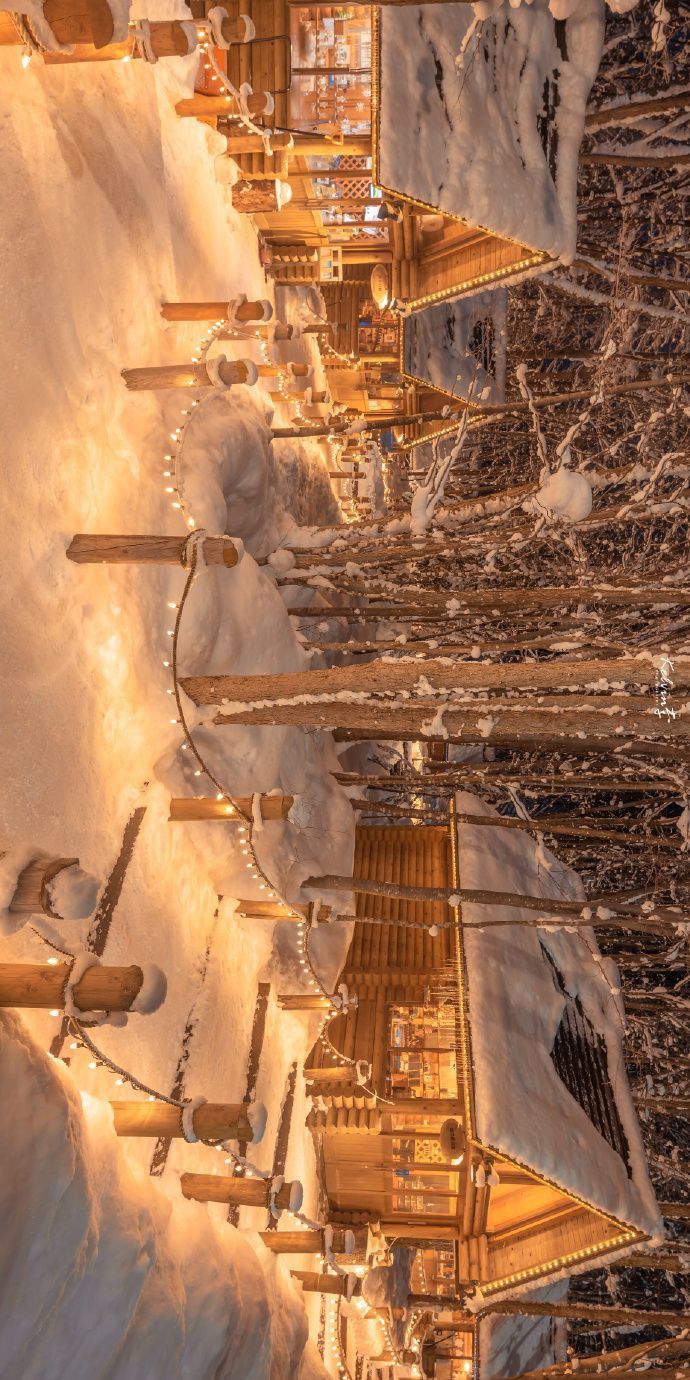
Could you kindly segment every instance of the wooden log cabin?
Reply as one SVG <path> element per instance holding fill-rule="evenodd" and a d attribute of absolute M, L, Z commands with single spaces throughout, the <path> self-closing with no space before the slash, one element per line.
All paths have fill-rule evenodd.
<path fill-rule="evenodd" d="M 309 1117 L 332 1221 L 350 1225 L 376 1222 L 387 1238 L 416 1245 L 416 1291 L 443 1299 L 478 1290 L 487 1299 L 605 1260 L 641 1240 L 658 1237 L 661 1227 L 624 1070 L 615 972 L 599 954 L 593 934 L 536 928 L 533 912 L 392 898 L 357 890 L 357 922 L 340 979 L 357 998 L 357 1006 L 333 1018 L 311 1052 L 304 1073 L 313 1102 Z M 493 811 L 468 793 L 454 804 L 448 826 L 362 825 L 357 831 L 353 877 L 428 887 L 482 887 L 525 895 L 582 897 L 580 880 L 526 834 L 454 821 L 457 810 L 488 815 Z M 488 919 L 526 922 L 479 927 Z"/>

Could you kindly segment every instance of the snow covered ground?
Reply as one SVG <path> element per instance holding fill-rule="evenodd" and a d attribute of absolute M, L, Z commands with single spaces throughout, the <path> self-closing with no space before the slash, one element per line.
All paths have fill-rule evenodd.
<path fill-rule="evenodd" d="M 0 676 L 4 747 L 0 808 L 2 846 L 75 857 L 104 884 L 115 864 L 132 811 L 145 809 L 102 954 L 104 963 L 156 962 L 168 974 L 168 997 L 158 1013 L 97 1033 L 105 1053 L 156 1089 L 170 1094 L 184 1047 L 184 1095 L 223 1101 L 243 1099 L 258 980 L 272 982 L 256 1093 L 270 1113 L 266 1135 L 253 1158 L 270 1170 L 288 1072 L 299 1065 L 285 1174 L 305 1181 L 307 1210 L 316 1210 L 316 1184 L 299 1066 L 314 1036 L 314 1021 L 276 1010 L 275 991 L 300 989 L 295 927 L 235 918 L 236 897 L 258 895 L 233 824 L 169 824 L 169 796 L 211 793 L 184 750 L 171 692 L 169 632 L 185 579 L 182 569 L 73 565 L 64 554 L 74 532 L 184 534 L 183 516 L 164 470 L 183 402 L 175 393 L 127 393 L 121 368 L 188 360 L 199 345 L 199 327 L 161 323 L 161 300 L 269 296 L 250 220 L 234 212 L 218 158 L 225 142 L 202 124 L 175 116 L 174 101 L 190 90 L 194 60 L 21 67 L 18 49 L 0 53 L 0 137 L 3 149 L 0 364 L 3 382 L 3 654 Z M 27 1045 L 25 1119 L 5 1146 L 3 1177 L 28 1208 L 11 1219 L 27 1251 L 14 1265 L 11 1298 L 32 1296 L 37 1251 L 42 1259 L 34 1326 L 17 1338 L 13 1374 L 44 1376 L 45 1346 L 53 1357 L 51 1374 L 94 1380 L 99 1376 L 297 1375 L 305 1329 L 297 1289 L 276 1283 L 273 1262 L 264 1270 L 225 1218 L 225 1208 L 184 1204 L 177 1179 L 182 1169 L 210 1172 L 219 1156 L 203 1146 L 174 1142 L 156 1192 L 147 1176 L 152 1143 L 115 1142 L 99 1102 L 81 1112 L 61 1072 Z M 212 399 L 190 422 L 179 464 L 180 489 L 198 524 L 243 538 L 254 555 L 267 555 L 292 520 L 334 521 L 337 511 L 319 447 L 268 447 L 267 392 L 259 386 Z M 316 735 L 233 728 L 204 733 L 204 747 L 228 789 L 241 794 L 278 788 L 299 795 L 302 826 L 267 823 L 256 843 L 263 865 L 293 897 L 307 872 L 350 867 L 353 836 L 351 807 L 331 782 L 332 751 Z M 291 670 L 307 664 L 270 574 L 247 554 L 234 570 L 202 571 L 190 597 L 179 640 L 182 670 Z M 46 1173 L 79 1208 L 90 1249 L 115 1256 L 65 1292 L 53 1286 L 81 1250 L 77 1236 L 67 1240 Z M 186 1340 L 144 1354 L 131 1328 L 136 1289 L 115 1309 L 111 1270 L 137 1272 L 159 1321 L 140 1330 L 142 1348 L 167 1327 Z M 64 1043 L 77 1088 L 97 1099 L 123 1095 L 112 1073 Z M 1 941 L 3 960 L 45 961 L 49 951 L 28 926 Z M 188 1332 L 200 1297 L 208 1300 L 221 1279 L 217 1316 L 199 1350 Z M 91 1346 L 73 1366 L 75 1302 L 98 1318 Z M 24 1024 L 45 1051 L 60 1029 L 59 1017 L 27 1011 Z M 249 1360 L 250 1309 L 256 1310 L 257 1333 L 286 1336 Z M 39 1130 L 31 1087 L 56 1111 Z M 266 1213 L 241 1208 L 241 1227 L 262 1228 Z M 339 952 L 320 955 L 327 981 L 338 971 Z M 222 347 L 231 359 L 258 352 L 230 342 Z M 89 925 L 71 925 L 69 944 L 83 942 Z M 139 1223 L 127 1237 L 121 1217 L 131 1210 Z M 233 1353 L 233 1308 L 242 1337 Z M 298 314 L 302 304 L 286 301 L 280 309 Z"/>

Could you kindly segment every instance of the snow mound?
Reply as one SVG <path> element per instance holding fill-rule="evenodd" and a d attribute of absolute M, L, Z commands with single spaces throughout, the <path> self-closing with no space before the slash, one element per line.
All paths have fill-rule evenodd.
<path fill-rule="evenodd" d="M 591 484 L 584 474 L 569 470 L 561 466 L 542 483 L 534 499 L 534 506 L 541 511 L 546 510 L 551 518 L 560 518 L 575 522 L 583 521 L 591 513 L 593 500 Z"/>
<path fill-rule="evenodd" d="M 51 907 L 55 914 L 65 920 L 82 920 L 90 916 L 95 908 L 100 886 L 98 879 L 82 869 L 77 865 L 73 864 L 68 867 L 62 868 L 48 885 L 47 890 Z"/>
<path fill-rule="evenodd" d="M 45 1376 L 87 1376 L 92 1380 L 163 1380 L 173 1374 L 192 1380 L 266 1380 L 271 1375 L 325 1377 L 311 1352 L 303 1370 L 302 1355 L 307 1339 L 306 1317 L 298 1296 L 266 1253 L 263 1265 L 246 1239 L 231 1226 L 214 1222 L 203 1206 L 183 1199 L 175 1185 L 172 1202 L 145 1173 L 129 1165 L 113 1127 L 109 1104 L 79 1093 L 67 1069 L 35 1046 L 19 1017 L 7 1012 L 0 1014 L 0 1098 L 13 1109 L 3 1128 L 0 1206 L 4 1228 L 0 1245 L 1 1380 L 45 1380 Z M 21 1192 L 17 1191 L 16 1165 L 21 1165 Z"/>

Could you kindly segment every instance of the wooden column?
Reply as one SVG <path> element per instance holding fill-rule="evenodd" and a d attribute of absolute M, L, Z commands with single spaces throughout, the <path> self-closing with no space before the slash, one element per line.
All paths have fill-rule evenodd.
<path fill-rule="evenodd" d="M 247 214 L 258 212 L 274 212 L 280 210 L 279 180 L 274 176 L 269 177 L 245 178 L 240 179 L 232 186 L 232 204 L 234 209 Z"/>
<path fill-rule="evenodd" d="M 183 1137 L 182 1109 L 159 1101 L 111 1101 L 114 1119 L 114 1128 L 118 1136 L 179 1138 Z M 214 1141 L 230 1139 L 255 1144 L 261 1137 L 256 1135 L 256 1131 L 261 1127 L 260 1118 L 252 1125 L 251 1106 L 244 1104 L 222 1104 L 209 1102 L 199 1106 L 193 1111 L 192 1124 L 195 1135 L 201 1140 Z M 257 1104 L 257 1111 L 261 1112 L 261 1105 Z"/>
<path fill-rule="evenodd" d="M 235 806 L 224 797 L 220 799 L 216 797 L 200 797 L 196 798 L 171 798 L 169 820 L 177 822 L 206 821 L 226 821 L 233 816 L 236 822 L 240 819 Z M 261 795 L 260 800 L 261 817 L 264 821 L 286 820 L 294 801 L 294 796 L 274 795 Z M 243 814 L 252 817 L 252 797 L 236 797 L 235 804 Z"/>
<path fill-rule="evenodd" d="M 66 553 L 69 560 L 78 563 L 104 563 L 167 564 L 182 565 L 188 537 L 143 536 L 88 534 L 75 534 Z M 231 567 L 238 563 L 237 551 L 231 539 L 220 537 L 206 537 L 203 544 L 204 560 L 207 565 L 220 565 Z"/>
<path fill-rule="evenodd" d="M 183 1196 L 203 1202 L 217 1202 L 230 1204 L 269 1208 L 271 1199 L 272 1185 L 271 1180 L 243 1176 L 209 1175 L 191 1173 L 183 1173 L 180 1182 Z M 276 1193 L 275 1202 L 276 1208 L 285 1209 L 289 1207 L 291 1195 L 298 1185 L 294 1182 L 287 1181 Z"/>
<path fill-rule="evenodd" d="M 406 1223 L 397 1218 L 389 1220 L 381 1220 L 379 1229 L 382 1235 L 387 1238 L 399 1237 L 406 1240 L 454 1242 L 458 1239 L 459 1231 L 457 1224 L 449 1220 L 448 1224 L 426 1224 L 422 1222 Z"/>
<path fill-rule="evenodd" d="M 65 1002 L 65 988 L 72 965 L 61 963 L 53 965 L 0 963 L 0 1007 L 54 1008 L 63 1009 Z M 143 985 L 143 972 L 139 966 L 102 966 L 95 964 L 83 974 L 73 989 L 74 1005 L 83 1011 L 98 1010 L 127 1011 Z"/>
<path fill-rule="evenodd" d="M 238 132 L 226 135 L 226 151 L 231 156 L 248 153 L 264 154 L 264 144 L 259 135 L 238 128 Z M 272 151 L 281 153 L 292 148 L 293 137 L 288 131 L 272 133 L 271 142 Z"/>
<path fill-rule="evenodd" d="M 184 363 L 122 370 L 122 376 L 128 389 L 132 391 L 141 391 L 174 388 L 188 388 L 213 387 L 213 381 L 206 364 Z M 225 361 L 217 365 L 219 378 L 225 386 L 247 383 L 253 370 L 248 361 L 238 360 L 236 361 Z"/>

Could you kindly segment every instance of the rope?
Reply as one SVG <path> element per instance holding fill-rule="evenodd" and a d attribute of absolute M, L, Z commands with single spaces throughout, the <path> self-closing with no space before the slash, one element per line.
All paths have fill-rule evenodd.
<path fill-rule="evenodd" d="M 10 17 L 12 23 L 20 39 L 31 52 L 41 53 L 46 51 L 45 47 L 41 42 L 36 33 L 31 27 L 28 15 L 11 12 Z"/>
<path fill-rule="evenodd" d="M 272 154 L 271 139 L 273 131 L 262 126 L 257 125 L 253 120 L 247 108 L 245 96 L 233 84 L 219 65 L 216 60 L 211 42 L 203 49 L 210 64 L 221 83 L 235 100 L 237 104 L 240 123 L 250 132 L 258 136 L 263 144 L 264 152 L 268 155 Z"/>

